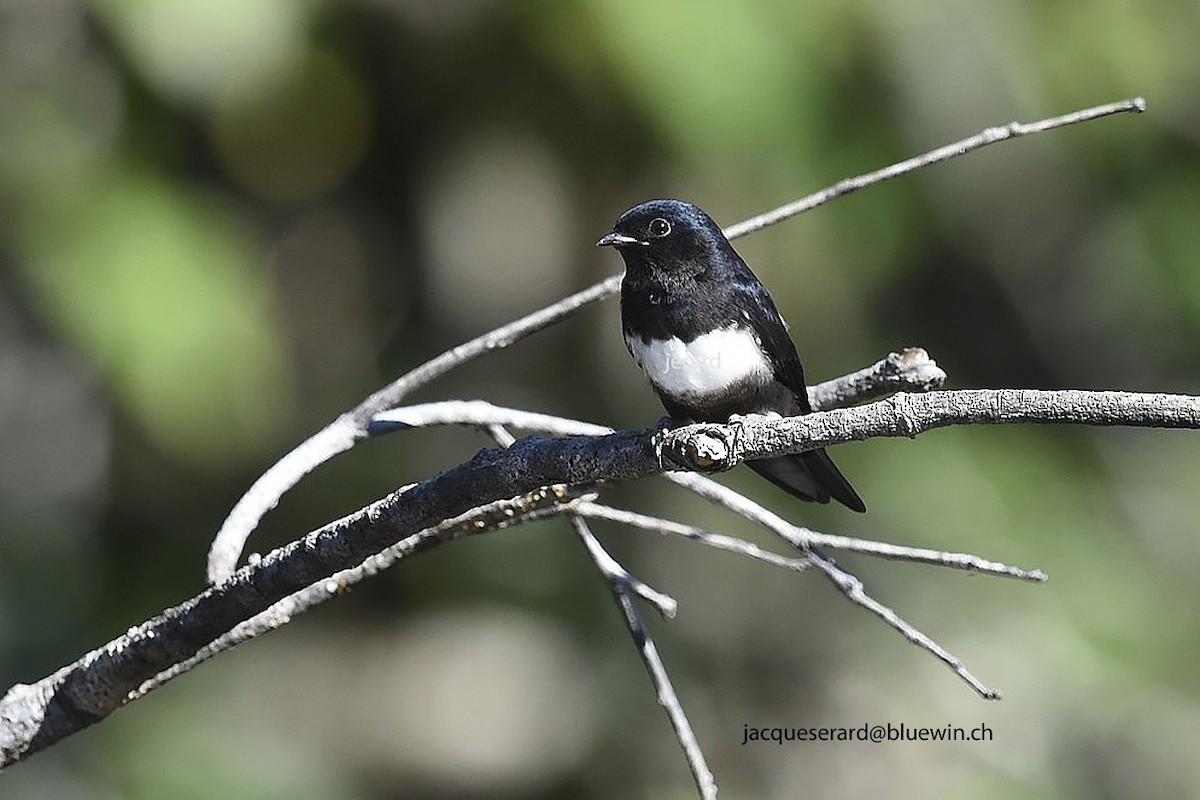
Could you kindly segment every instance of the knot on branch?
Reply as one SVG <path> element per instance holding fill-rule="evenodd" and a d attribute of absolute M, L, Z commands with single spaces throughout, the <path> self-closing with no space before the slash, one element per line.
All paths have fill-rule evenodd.
<path fill-rule="evenodd" d="M 885 360 L 885 377 L 894 383 L 904 382 L 910 386 L 910 391 L 926 392 L 943 387 L 947 377 L 946 373 L 928 353 L 924 348 L 915 346 L 906 348 L 899 353 L 890 353 Z"/>
<path fill-rule="evenodd" d="M 908 395 L 901 393 L 888 399 L 888 403 L 892 406 L 896 432 L 900 435 L 912 439 L 924 430 L 922 425 Z"/>
<path fill-rule="evenodd" d="M 730 470 L 737 462 L 735 436 L 728 426 L 713 424 L 696 424 L 664 431 L 658 443 L 660 461 L 665 461 L 690 471 L 707 472 L 711 473 Z"/>

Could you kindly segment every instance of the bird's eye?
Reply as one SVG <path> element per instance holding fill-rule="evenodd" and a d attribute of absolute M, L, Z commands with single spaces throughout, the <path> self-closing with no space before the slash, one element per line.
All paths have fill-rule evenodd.
<path fill-rule="evenodd" d="M 669 221 L 663 218 L 655 218 L 649 223 L 648 230 L 651 236 L 658 238 L 664 237 L 671 233 L 672 227 Z"/>

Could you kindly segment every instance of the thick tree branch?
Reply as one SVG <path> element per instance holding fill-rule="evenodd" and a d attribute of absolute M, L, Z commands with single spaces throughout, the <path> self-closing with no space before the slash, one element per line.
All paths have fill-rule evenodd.
<path fill-rule="evenodd" d="M 900 394 L 867 405 L 780 420 L 764 417 L 744 417 L 738 423 L 690 425 L 664 432 L 661 444 L 663 456 L 685 469 L 714 472 L 726 470 L 745 460 L 816 449 L 849 441 L 878 437 L 913 437 L 928 430 L 953 425 L 980 424 L 1064 424 L 1174 428 L 1200 428 L 1200 398 L 1180 395 L 1110 391 L 1009 389 L 989 390 L 936 391 L 926 394 Z"/>
<path fill-rule="evenodd" d="M 412 552 L 412 542 L 407 539 L 365 559 L 357 566 L 339 571 L 300 590 L 275 603 L 266 610 L 240 623 L 186 659 L 161 672 L 139 686 L 127 699 L 134 700 L 222 652 L 282 626 L 312 608 L 340 596 L 350 587 L 395 565 Z M 497 501 L 472 510 L 459 517 L 418 533 L 414 538 L 436 537 L 441 542 L 467 536 L 483 534 L 567 513 L 578 501 L 593 500 L 598 496 L 587 486 L 554 485 L 508 500 Z M 255 558 L 252 565 L 257 566 L 262 560 Z"/>
<path fill-rule="evenodd" d="M 1047 578 L 1040 570 L 1028 570 L 984 559 L 971 554 L 931 550 L 817 532 L 796 525 L 740 494 L 699 474 L 687 472 L 666 472 L 663 477 L 718 505 L 726 508 L 775 534 L 800 550 L 817 547 L 854 552 L 881 558 L 921 563 L 1040 582 Z M 381 413 L 372 427 L 378 433 L 397 428 L 449 424 L 469 425 L 488 428 L 504 425 L 561 436 L 580 435 L 602 435 L 612 432 L 607 427 L 572 419 L 500 407 L 481 401 L 446 401 L 405 407 Z M 696 538 L 706 544 L 715 544 L 701 537 L 682 533 L 686 529 L 699 531 L 664 519 L 660 528 L 643 522 L 654 518 L 608 508 L 608 513 L 623 515 L 618 520 L 634 526 Z M 604 507 L 584 503 L 578 512 L 586 516 L 603 516 L 603 512 L 590 513 L 583 508 L 599 509 Z"/>
<path fill-rule="evenodd" d="M 187 602 L 169 610 L 32 686 L 17 685 L 0 702 L 0 767 L 103 718 L 124 703 L 146 681 L 195 655 L 201 648 L 282 599 L 395 545 L 401 560 L 445 541 L 445 530 L 468 511 L 502 499 L 536 493 L 542 486 L 595 484 L 630 480 L 662 471 L 655 448 L 662 432 L 646 429 L 604 435 L 522 439 L 509 449 L 489 449 L 458 467 L 381 500 L 272 553 Z M 1200 397 L 1112 392 L 1050 392 L 1030 390 L 970 390 L 899 396 L 860 407 L 822 412 L 798 418 L 751 420 L 732 426 L 696 425 L 667 432 L 664 446 L 686 465 L 686 452 L 702 449 L 696 441 L 717 442 L 724 450 L 723 459 L 696 466 L 728 468 L 740 459 L 784 454 L 874 436 L 912 436 L 943 425 L 991 423 L 1059 423 L 1187 428 L 1200 428 Z"/>
<path fill-rule="evenodd" d="M 0 768 L 100 720 L 122 705 L 146 681 L 195 656 L 200 649 L 277 602 L 337 572 L 362 564 L 367 558 L 395 544 L 398 561 L 424 551 L 450 538 L 445 531 L 458 528 L 460 515 L 501 498 L 540 493 L 542 487 L 592 484 L 591 474 L 607 481 L 629 480 L 659 469 L 651 445 L 653 433 L 647 430 L 592 437 L 524 439 L 508 450 L 488 449 L 463 465 L 389 496 L 263 557 L 259 563 L 242 568 L 226 581 L 136 627 L 124 635 L 32 686 L 15 685 L 0 702 Z M 566 482 L 550 478 L 554 473 L 568 476 Z"/>

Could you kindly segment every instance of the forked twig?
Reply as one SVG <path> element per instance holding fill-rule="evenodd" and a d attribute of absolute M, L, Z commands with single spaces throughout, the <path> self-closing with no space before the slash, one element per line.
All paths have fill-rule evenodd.
<path fill-rule="evenodd" d="M 580 503 L 587 503 L 591 498 L 584 497 L 572 503 L 568 519 L 592 560 L 607 582 L 641 658 L 655 688 L 657 701 L 666 712 L 702 798 L 709 800 L 716 797 L 716 787 L 713 776 L 652 639 L 649 635 L 630 594 L 636 594 L 655 606 L 664 618 L 673 618 L 678 603 L 669 596 L 658 592 L 633 576 L 606 551 L 579 512 Z M 502 424 L 487 424 L 485 429 L 501 447 L 509 447 L 517 441 Z"/>
<path fill-rule="evenodd" d="M 576 504 L 575 512 L 582 516 L 602 518 L 661 533 L 676 535 L 796 571 L 815 565 L 852 602 L 878 616 L 910 642 L 942 661 L 985 699 L 999 699 L 999 692 L 987 687 L 965 667 L 964 662 L 867 593 L 861 581 L 819 552 L 818 547 L 849 549 L 864 554 L 926 563 L 1039 582 L 1046 579 L 1040 570 L 1029 571 L 966 554 L 942 552 L 822 534 L 793 524 L 731 489 L 695 473 L 663 473 L 667 479 L 758 524 L 801 551 L 802 557 L 789 559 L 762 549 L 748 542 L 679 523 L 606 507 L 585 499 Z M 504 425 L 562 435 L 601 435 L 609 431 L 602 426 L 554 416 L 498 407 L 481 401 L 449 401 L 395 409 L 381 414 L 375 430 L 447 424 L 470 425 L 500 431 L 504 447 L 514 442 Z M 596 563 L 615 591 L 633 578 L 602 549 L 590 534 L 580 535 Z M 635 591 L 643 584 L 632 582 Z"/>
<path fill-rule="evenodd" d="M 1036 582 L 1044 582 L 1047 576 L 1040 570 L 1028 570 L 1002 563 L 986 560 L 972 554 L 932 550 L 822 533 L 791 523 L 768 509 L 718 482 L 699 474 L 683 472 L 666 472 L 663 477 L 709 501 L 745 518 L 800 549 L 824 548 L 854 552 L 885 559 L 920 563 Z"/>
<path fill-rule="evenodd" d="M 807 557 L 786 557 L 739 538 L 713 532 L 697 527 L 669 520 L 611 507 L 592 501 L 581 501 L 574 505 L 575 513 L 587 518 L 601 519 L 640 529 L 688 539 L 713 548 L 727 551 L 772 565 L 795 571 L 801 571 L 812 566 Z"/>
<path fill-rule="evenodd" d="M 718 795 L 715 780 L 671 683 L 669 676 L 653 641 L 648 635 L 643 622 L 629 593 L 615 591 L 615 597 L 640 656 L 658 691 L 657 700 L 667 713 L 671 724 L 681 745 L 700 794 L 703 800 L 711 800 Z"/>
<path fill-rule="evenodd" d="M 572 526 L 606 579 L 645 667 L 656 689 L 657 700 L 667 714 L 670 723 L 683 750 L 701 797 L 710 800 L 718 795 L 715 781 L 652 638 L 649 635 L 633 601 L 634 593 L 649 600 L 667 617 L 674 616 L 675 601 L 670 598 L 670 613 L 666 612 L 661 602 L 652 598 L 659 594 L 633 577 L 606 552 L 582 517 L 572 514 L 568 516 Z"/>
<path fill-rule="evenodd" d="M 930 638 L 898 616 L 893 610 L 868 595 L 860 579 L 839 567 L 817 551 L 813 551 L 813 564 L 825 574 L 843 593 L 852 603 L 866 609 L 879 617 L 914 644 L 932 654 L 946 665 L 986 700 L 999 700 L 1002 696 L 1001 692 L 986 686 L 968 670 L 962 660 L 947 651 Z"/>

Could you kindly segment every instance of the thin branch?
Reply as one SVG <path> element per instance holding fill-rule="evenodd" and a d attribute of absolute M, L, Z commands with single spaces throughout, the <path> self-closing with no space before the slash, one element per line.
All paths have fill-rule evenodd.
<path fill-rule="evenodd" d="M 518 440 L 503 425 L 497 424 L 486 424 L 481 426 L 493 439 L 499 446 L 507 448 L 513 445 Z"/>
<path fill-rule="evenodd" d="M 233 507 L 214 539 L 210 549 L 207 572 L 210 583 L 216 583 L 233 572 L 249 536 L 264 515 L 276 506 L 281 497 L 308 473 L 332 457 L 349 449 L 367 433 L 367 426 L 374 414 L 396 405 L 412 391 L 444 373 L 479 356 L 510 345 L 564 319 L 585 306 L 617 294 L 622 276 L 618 274 L 527 316 L 489 332 L 432 359 L 372 395 L 287 454 L 259 477 Z M 808 196 L 725 229 L 726 237 L 734 239 L 811 209 L 849 193 L 999 141 L 1129 111 L 1143 111 L 1146 103 L 1141 97 L 1091 108 L 1029 124 L 1010 123 L 880 170 L 842 181 Z"/>
<path fill-rule="evenodd" d="M 808 392 L 812 409 L 821 411 L 848 406 L 898 392 L 927 392 L 941 387 L 947 378 L 946 374 L 922 347 L 909 347 L 898 353 L 894 352 L 872 365 L 856 372 L 808 387 Z"/>
<path fill-rule="evenodd" d="M 634 603 L 631 594 L 639 583 L 630 584 L 628 574 L 601 547 L 584 519 L 572 515 L 569 520 L 591 554 L 602 556 L 595 561 L 605 575 L 637 649 L 656 689 L 657 700 L 668 716 L 670 723 L 683 750 L 694 780 L 702 798 L 711 800 L 718 795 L 714 778 L 679 700 L 674 690 L 666 669 Z M 610 565 L 616 565 L 617 572 L 607 572 Z"/>
<path fill-rule="evenodd" d="M 793 524 L 768 509 L 733 490 L 702 475 L 688 472 L 666 472 L 663 477 L 715 504 L 730 510 L 776 535 L 800 550 L 819 548 L 835 549 L 888 559 L 927 564 L 1036 582 L 1044 582 L 1047 576 L 1040 570 L 1028 570 L 1002 563 L 987 560 L 971 554 L 925 549 L 823 533 Z"/>
<path fill-rule="evenodd" d="M 786 559 L 779 566 L 799 570 L 815 564 L 854 603 L 879 616 L 912 643 L 926 650 L 948 665 L 975 690 L 987 699 L 999 699 L 999 692 L 988 689 L 967 669 L 961 660 L 947 652 L 929 637 L 900 618 L 893 610 L 869 597 L 859 579 L 841 569 L 820 553 L 819 547 L 842 547 L 871 555 L 936 564 L 1040 582 L 1046 579 L 1040 570 L 1029 571 L 979 558 L 973 555 L 919 549 L 824 534 L 794 525 L 738 493 L 699 474 L 668 472 L 664 477 L 766 528 L 806 554 L 804 558 Z M 675 522 L 661 529 L 667 533 Z M 585 502 L 584 507 L 594 507 L 595 503 Z"/>
<path fill-rule="evenodd" d="M 367 435 L 375 436 L 406 428 L 454 424 L 478 427 L 508 426 L 528 431 L 539 431 L 556 435 L 603 435 L 612 432 L 613 428 L 558 416 L 496 406 L 486 401 L 446 400 L 430 403 L 398 407 L 376 413 L 368 424 Z M 828 410 L 863 402 L 885 394 L 901 392 L 927 392 L 941 386 L 947 375 L 922 347 L 909 347 L 900 352 L 893 352 L 871 365 L 855 372 L 809 387 L 810 402 L 815 410 Z"/>
<path fill-rule="evenodd" d="M 963 661 L 947 651 L 930 638 L 898 616 L 892 609 L 875 600 L 867 594 L 861 580 L 837 566 L 818 551 L 813 551 L 813 563 L 841 590 L 848 600 L 878 616 L 912 643 L 932 654 L 946 665 L 985 699 L 998 701 L 1002 696 L 1000 692 L 986 686 L 967 669 Z"/>
<path fill-rule="evenodd" d="M 675 599 L 654 589 L 631 574 L 605 550 L 584 520 L 571 512 L 568 516 L 572 525 L 601 574 L 615 591 L 635 594 L 653 605 L 665 619 L 674 618 L 678 605 Z"/>
<path fill-rule="evenodd" d="M 605 550 L 585 520 L 577 515 L 577 502 L 567 518 L 612 592 L 656 691 L 656 697 L 666 712 L 702 798 L 716 798 L 716 785 L 694 732 L 670 681 L 666 670 L 630 596 L 631 591 L 654 605 L 664 618 L 673 618 L 678 607 L 674 598 L 659 592 L 633 576 Z M 510 447 L 517 441 L 503 425 L 489 424 L 485 428 L 501 447 Z"/>
<path fill-rule="evenodd" d="M 407 428 L 454 424 L 488 428 L 492 426 L 508 426 L 529 431 L 539 431 L 556 435 L 602 435 L 612 432 L 613 428 L 557 416 L 496 406 L 486 401 L 446 400 L 391 409 L 377 413 L 368 424 L 368 434 L 374 436 Z M 809 388 L 810 400 L 815 410 L 826 410 L 846 406 L 886 394 L 905 391 L 926 392 L 943 384 L 946 375 L 924 349 L 915 346 L 898 353 L 892 353 L 869 367 Z"/>
<path fill-rule="evenodd" d="M 578 513 L 584 516 L 606 519 L 645 529 L 678 535 L 712 546 L 738 553 L 767 563 L 796 571 L 804 570 L 814 565 L 834 583 L 851 602 L 878 616 L 913 644 L 929 652 L 949 667 L 985 699 L 998 700 L 1001 696 L 1000 692 L 986 686 L 968 670 L 962 660 L 948 652 L 929 637 L 904 620 L 891 609 L 870 597 L 866 592 L 861 580 L 842 569 L 817 551 L 811 551 L 803 558 L 785 558 L 738 539 L 711 533 L 695 527 L 610 508 L 591 502 L 580 502 L 576 508 Z"/>
<path fill-rule="evenodd" d="M 581 501 L 575 505 L 574 512 L 583 517 L 610 521 L 636 528 L 684 538 L 713 548 L 731 552 L 775 566 L 794 571 L 803 571 L 812 565 L 806 557 L 785 557 L 739 538 L 708 531 L 704 529 L 674 521 L 611 507 L 591 501 Z"/>
<path fill-rule="evenodd" d="M 776 517 L 779 524 L 764 526 L 773 532 L 783 529 L 789 529 L 788 542 L 799 547 L 836 549 L 889 559 L 929 564 L 960 569 L 965 571 L 1026 580 L 1033 582 L 1044 582 L 1047 576 L 1040 570 L 1027 570 L 1001 563 L 989 561 L 970 554 L 938 551 L 821 533 L 796 526 Z M 803 571 L 812 565 L 805 557 L 785 557 L 739 538 L 713 532 L 674 521 L 615 508 L 585 499 L 576 503 L 574 511 L 584 517 L 603 519 L 650 531 L 682 537 L 716 549 L 721 549 L 793 571 Z M 746 504 L 758 506 L 736 492 L 693 473 L 672 473 L 681 476 L 698 478 L 746 502 L 733 509 L 753 522 L 761 523 L 765 515 L 746 511 Z"/>
<path fill-rule="evenodd" d="M 850 552 L 891 560 L 919 563 L 961 570 L 972 573 L 987 574 L 1039 583 L 1047 581 L 1047 575 L 1040 569 L 1029 570 L 1004 563 L 987 560 L 973 554 L 913 547 L 818 532 L 805 529 L 808 534 L 806 538 L 813 547 Z"/>
<path fill-rule="evenodd" d="M 819 192 L 732 226 L 724 232 L 729 239 L 757 231 L 804 212 L 837 198 L 868 187 L 968 153 L 994 143 L 1096 119 L 1114 114 L 1145 111 L 1146 105 L 1144 98 L 1138 97 L 1110 103 L 1031 123 L 1012 122 L 1004 126 L 986 128 L 981 133 L 944 146 L 924 154 L 858 177 L 843 180 Z"/>
<path fill-rule="evenodd" d="M 955 425 L 988 424 L 1055 424 L 1173 428 L 1200 428 L 1200 397 L 1181 395 L 1108 391 L 1009 389 L 934 391 L 926 394 L 901 394 L 865 405 L 785 418 L 750 416 L 728 425 L 708 424 L 689 425 L 662 432 L 660 442 L 662 455 L 675 464 L 690 470 L 723 471 L 743 461 L 806 451 L 837 444 L 883 436 L 912 438 L 928 430 Z"/>
<path fill-rule="evenodd" d="M 397 430 L 444 425 L 460 425 L 489 428 L 496 426 L 510 427 L 528 431 L 537 431 L 557 436 L 571 436 L 575 435 L 602 436 L 614 432 L 610 427 L 557 416 L 497 406 L 486 401 L 449 400 L 401 407 L 378 413 L 370 424 L 371 435 L 379 435 Z"/>

